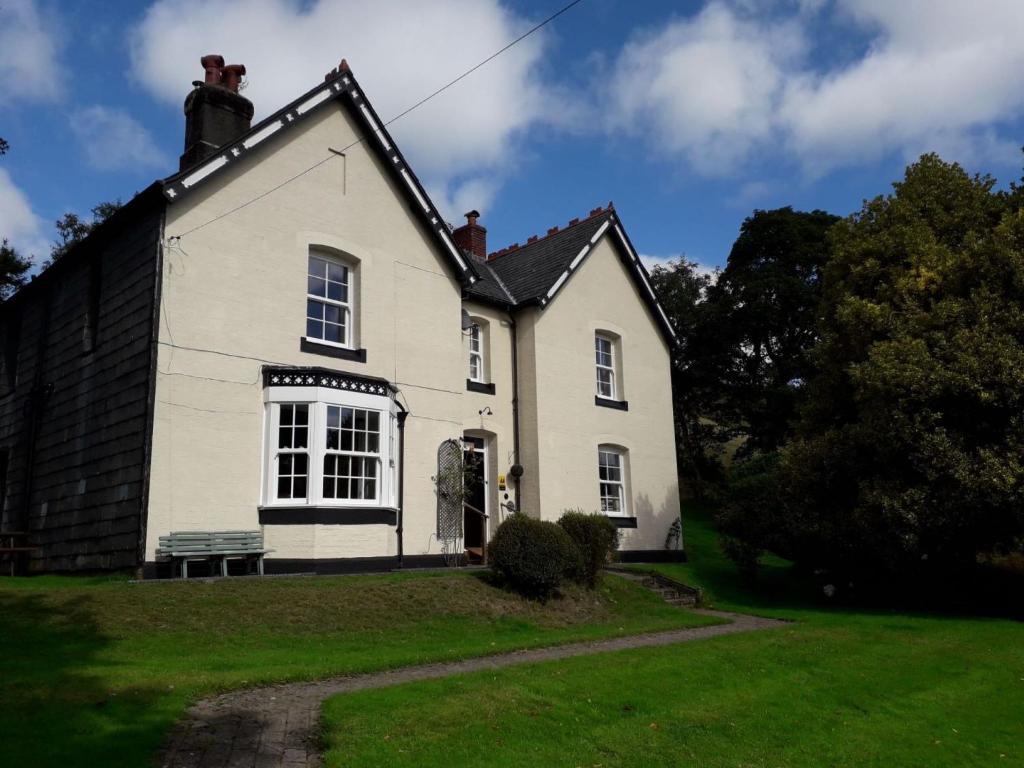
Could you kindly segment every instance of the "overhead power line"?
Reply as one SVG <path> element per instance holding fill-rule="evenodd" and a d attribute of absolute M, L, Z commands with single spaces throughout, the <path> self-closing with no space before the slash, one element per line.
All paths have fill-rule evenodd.
<path fill-rule="evenodd" d="M 383 124 L 386 128 L 401 119 L 450 88 L 512 48 L 576 6 L 584 0 L 573 0 L 546 18 L 503 47 L 447 83 L 388 120 Z M 182 238 L 241 210 L 273 193 L 331 160 L 338 157 L 367 140 L 368 136 L 364 135 L 339 150 L 331 149 L 326 157 L 264 192 L 229 210 L 177 235 L 169 237 L 170 241 L 177 242 Z"/>

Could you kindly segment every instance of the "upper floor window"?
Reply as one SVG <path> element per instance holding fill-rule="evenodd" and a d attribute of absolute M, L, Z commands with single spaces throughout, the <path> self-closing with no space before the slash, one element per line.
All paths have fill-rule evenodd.
<path fill-rule="evenodd" d="M 341 260 L 321 252 L 310 252 L 308 260 L 306 338 L 312 340 L 345 347 L 354 347 L 354 319 L 355 305 L 354 274 L 350 266 Z"/>
<path fill-rule="evenodd" d="M 474 322 L 470 327 L 469 334 L 469 380 L 476 382 L 483 382 L 485 379 L 484 358 L 484 335 L 479 323 Z"/>
<path fill-rule="evenodd" d="M 595 337 L 596 367 L 596 396 L 613 400 L 617 398 L 617 390 L 615 364 L 615 342 L 611 337 L 598 333 Z"/>
<path fill-rule="evenodd" d="M 626 475 L 626 452 L 619 448 L 607 445 L 601 445 L 598 452 L 599 464 L 599 477 L 600 509 L 605 514 L 613 516 L 628 516 L 628 510 L 625 479 Z"/>

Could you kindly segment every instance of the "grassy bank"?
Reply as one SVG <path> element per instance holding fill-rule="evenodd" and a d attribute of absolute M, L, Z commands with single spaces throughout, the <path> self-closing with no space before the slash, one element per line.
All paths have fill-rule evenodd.
<path fill-rule="evenodd" d="M 610 581 L 598 592 L 568 590 L 563 598 L 542 605 L 517 598 L 470 574 L 418 574 L 143 584 L 105 578 L 60 578 L 0 579 L 0 765 L 62 766 L 141 766 L 153 761 L 165 734 L 191 700 L 230 688 L 359 672 L 430 661 L 448 660 L 528 647 L 701 624 L 705 619 L 669 608 L 640 587 Z"/>
<path fill-rule="evenodd" d="M 525 766 L 532 765 L 610 766 L 991 766 L 1024 764 L 1024 625 L 1006 620 L 838 608 L 822 604 L 814 590 L 799 581 L 784 561 L 770 560 L 757 590 L 746 590 L 731 564 L 720 554 L 708 517 L 697 510 L 686 527 L 689 564 L 657 566 L 668 575 L 702 587 L 717 607 L 794 619 L 790 627 L 670 647 L 617 653 L 336 697 L 324 708 L 330 766 Z"/>

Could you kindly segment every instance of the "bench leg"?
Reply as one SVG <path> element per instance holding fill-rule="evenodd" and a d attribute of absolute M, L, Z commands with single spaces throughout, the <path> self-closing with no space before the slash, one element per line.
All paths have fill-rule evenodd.
<path fill-rule="evenodd" d="M 188 576 L 188 558 L 182 558 L 182 563 L 181 568 L 182 578 L 187 580 Z"/>
<path fill-rule="evenodd" d="M 264 574 L 264 562 L 263 555 L 259 555 L 257 558 L 257 571 L 258 575 L 262 577 Z"/>
<path fill-rule="evenodd" d="M 222 556 L 220 561 L 221 569 L 221 577 L 228 577 L 228 561 L 226 556 Z"/>

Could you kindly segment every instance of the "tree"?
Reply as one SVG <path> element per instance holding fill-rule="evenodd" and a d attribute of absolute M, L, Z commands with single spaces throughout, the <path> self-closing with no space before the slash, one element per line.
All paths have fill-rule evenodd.
<path fill-rule="evenodd" d="M 32 264 L 31 257 L 23 257 L 5 236 L 0 242 L 0 301 L 4 301 L 12 295 L 25 281 L 25 277 Z M 9 143 L 0 137 L 0 157 L 9 151 Z"/>
<path fill-rule="evenodd" d="M 52 245 L 50 256 L 43 268 L 47 267 L 67 253 L 71 248 L 84 239 L 97 227 L 109 218 L 121 208 L 122 204 L 120 200 L 100 203 L 91 209 L 92 221 L 86 221 L 73 212 L 68 212 L 55 222 L 59 240 Z"/>
<path fill-rule="evenodd" d="M 30 258 L 22 257 L 14 247 L 10 245 L 7 238 L 3 238 L 0 242 L 0 301 L 7 300 L 25 281 L 25 277 L 32 263 Z"/>
<path fill-rule="evenodd" d="M 719 395 L 717 374 L 710 363 L 715 351 L 710 332 L 715 323 L 709 321 L 706 294 L 713 282 L 712 276 L 701 270 L 698 264 L 681 258 L 676 262 L 654 267 L 649 276 L 661 303 L 678 335 L 678 343 L 672 352 L 672 388 L 680 474 L 690 483 L 694 492 L 701 497 L 706 482 L 720 480 L 721 466 L 717 458 L 724 440 L 719 429 L 708 417 Z"/>
<path fill-rule="evenodd" d="M 768 211 L 758 210 L 744 221 L 728 258 L 727 265 L 709 292 L 708 301 L 715 324 L 706 329 L 717 352 L 720 400 L 711 418 L 745 440 L 739 453 L 776 450 L 792 432 L 792 425 L 812 366 L 807 355 L 817 340 L 817 315 L 821 286 L 821 271 L 828 257 L 827 233 L 838 217 L 820 210 L 801 212 L 788 207 Z"/>
<path fill-rule="evenodd" d="M 1024 531 L 1024 216 L 1017 191 L 997 193 L 989 176 L 970 176 L 959 166 L 927 154 L 909 168 L 890 196 L 873 199 L 831 231 L 832 256 L 824 272 L 821 341 L 812 354 L 816 369 L 796 438 L 781 450 L 771 492 L 775 522 L 772 533 L 761 529 L 754 543 L 818 568 L 906 578 L 922 571 L 949 573 L 973 564 L 979 554 L 1017 546 Z M 742 515 L 732 515 L 727 533 L 742 538 L 747 534 Z"/>

